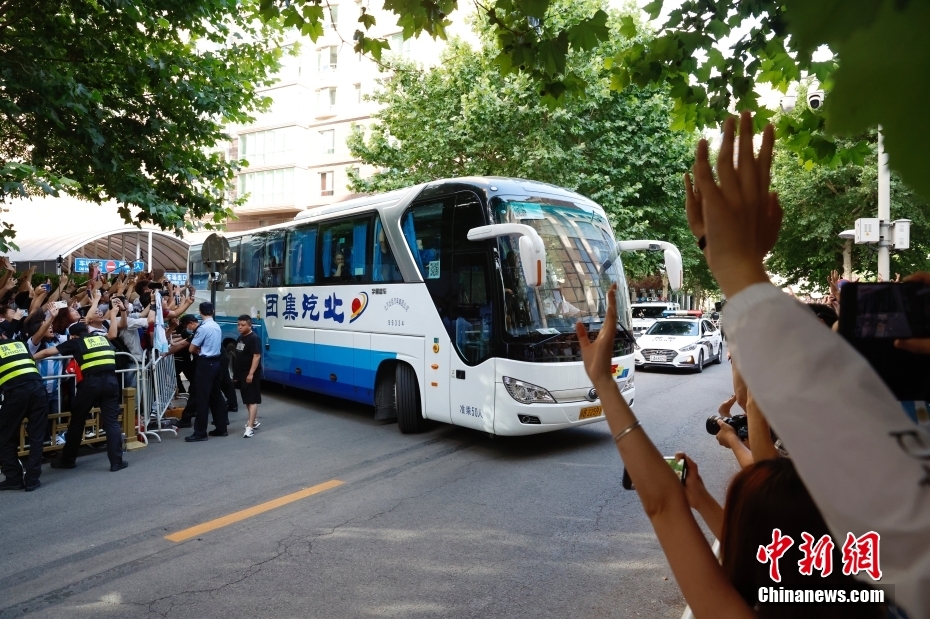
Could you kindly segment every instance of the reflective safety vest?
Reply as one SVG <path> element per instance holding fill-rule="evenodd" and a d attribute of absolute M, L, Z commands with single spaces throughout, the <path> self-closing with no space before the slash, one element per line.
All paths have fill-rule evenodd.
<path fill-rule="evenodd" d="M 82 374 L 96 374 L 116 370 L 116 363 L 115 350 L 106 337 L 96 335 L 80 338 L 80 350 L 75 356 Z"/>
<path fill-rule="evenodd" d="M 35 362 L 22 342 L 15 341 L 7 343 L 0 344 L 0 389 L 9 387 L 29 380 L 42 379 Z"/>

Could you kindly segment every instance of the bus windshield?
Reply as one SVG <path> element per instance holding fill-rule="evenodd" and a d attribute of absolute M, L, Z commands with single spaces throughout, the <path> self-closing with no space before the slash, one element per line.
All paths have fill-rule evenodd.
<path fill-rule="evenodd" d="M 513 338 L 537 340 L 541 337 L 574 332 L 575 322 L 582 321 L 597 330 L 607 313 L 606 293 L 612 283 L 618 284 L 618 310 L 620 323 L 628 329 L 629 305 L 622 263 L 614 251 L 615 243 L 607 221 L 603 216 L 590 207 L 560 200 L 534 197 L 517 199 L 495 198 L 490 203 L 496 223 L 519 223 L 531 226 L 539 233 L 545 245 L 547 265 L 543 284 L 538 289 L 527 286 L 520 267 L 518 236 L 501 237 L 499 241 L 505 301 L 505 332 Z"/>

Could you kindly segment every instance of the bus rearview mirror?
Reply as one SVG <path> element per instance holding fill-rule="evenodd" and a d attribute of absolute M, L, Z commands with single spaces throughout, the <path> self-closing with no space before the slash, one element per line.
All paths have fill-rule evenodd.
<path fill-rule="evenodd" d="M 677 291 L 681 288 L 683 279 L 683 269 L 682 260 L 680 252 L 676 246 L 668 242 L 652 240 L 634 240 L 630 241 L 620 241 L 615 244 L 619 252 L 626 251 L 636 251 L 640 250 L 651 251 L 663 250 L 666 272 L 668 278 L 669 288 L 673 291 Z"/>
<path fill-rule="evenodd" d="M 520 265 L 527 285 L 534 287 L 542 286 L 546 271 L 546 259 L 544 243 L 535 229 L 525 224 L 506 223 L 482 226 L 471 229 L 467 234 L 467 238 L 471 241 L 477 241 L 506 236 L 519 235 L 518 247 L 520 256 Z"/>

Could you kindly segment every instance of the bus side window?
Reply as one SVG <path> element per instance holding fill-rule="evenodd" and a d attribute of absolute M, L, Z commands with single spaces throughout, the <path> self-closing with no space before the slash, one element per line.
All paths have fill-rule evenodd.
<path fill-rule="evenodd" d="M 366 215 L 348 219 L 320 224 L 320 247 L 322 271 L 321 277 L 328 283 L 366 283 L 370 281 L 371 262 L 368 256 L 368 232 L 371 222 L 371 215 Z"/>
<path fill-rule="evenodd" d="M 209 275 L 205 266 L 201 259 L 202 245 L 191 246 L 189 255 L 190 257 L 190 283 L 198 290 L 206 290 L 208 286 L 208 281 Z"/>
<path fill-rule="evenodd" d="M 288 231 L 287 238 L 287 285 L 293 285 L 315 284 L 316 262 L 317 226 L 315 225 L 303 226 Z"/>
<path fill-rule="evenodd" d="M 253 288 L 261 286 L 262 264 L 264 245 L 264 237 L 260 235 L 250 235 L 242 238 L 240 254 L 240 265 L 239 288 L 246 287 Z"/>
<path fill-rule="evenodd" d="M 390 283 L 397 282 L 403 282 L 403 278 L 396 263 L 394 255 L 381 223 L 380 218 L 376 214 L 373 239 L 372 260 L 372 280 L 375 282 Z"/>
<path fill-rule="evenodd" d="M 238 287 L 238 262 L 240 246 L 240 238 L 228 240 L 231 254 L 230 260 L 226 267 L 226 286 L 232 288 Z"/>
<path fill-rule="evenodd" d="M 284 285 L 284 252 L 285 230 L 276 230 L 267 233 L 264 256 L 263 277 L 264 286 L 269 287 L 277 287 Z"/>
<path fill-rule="evenodd" d="M 440 252 L 442 245 L 443 211 L 445 205 L 443 201 L 437 201 L 433 203 L 414 205 L 404 215 L 402 221 L 402 231 L 422 276 L 427 281 L 440 278 Z"/>

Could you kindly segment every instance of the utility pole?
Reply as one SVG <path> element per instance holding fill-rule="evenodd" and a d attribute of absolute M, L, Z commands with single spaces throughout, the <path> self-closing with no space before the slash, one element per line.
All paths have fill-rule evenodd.
<path fill-rule="evenodd" d="M 890 207 L 890 174 L 888 166 L 888 155 L 884 152 L 881 125 L 878 129 L 878 215 L 881 237 L 878 243 L 878 258 L 877 271 L 879 276 L 885 281 L 890 281 L 890 248 L 892 244 L 891 235 L 892 225 Z"/>

